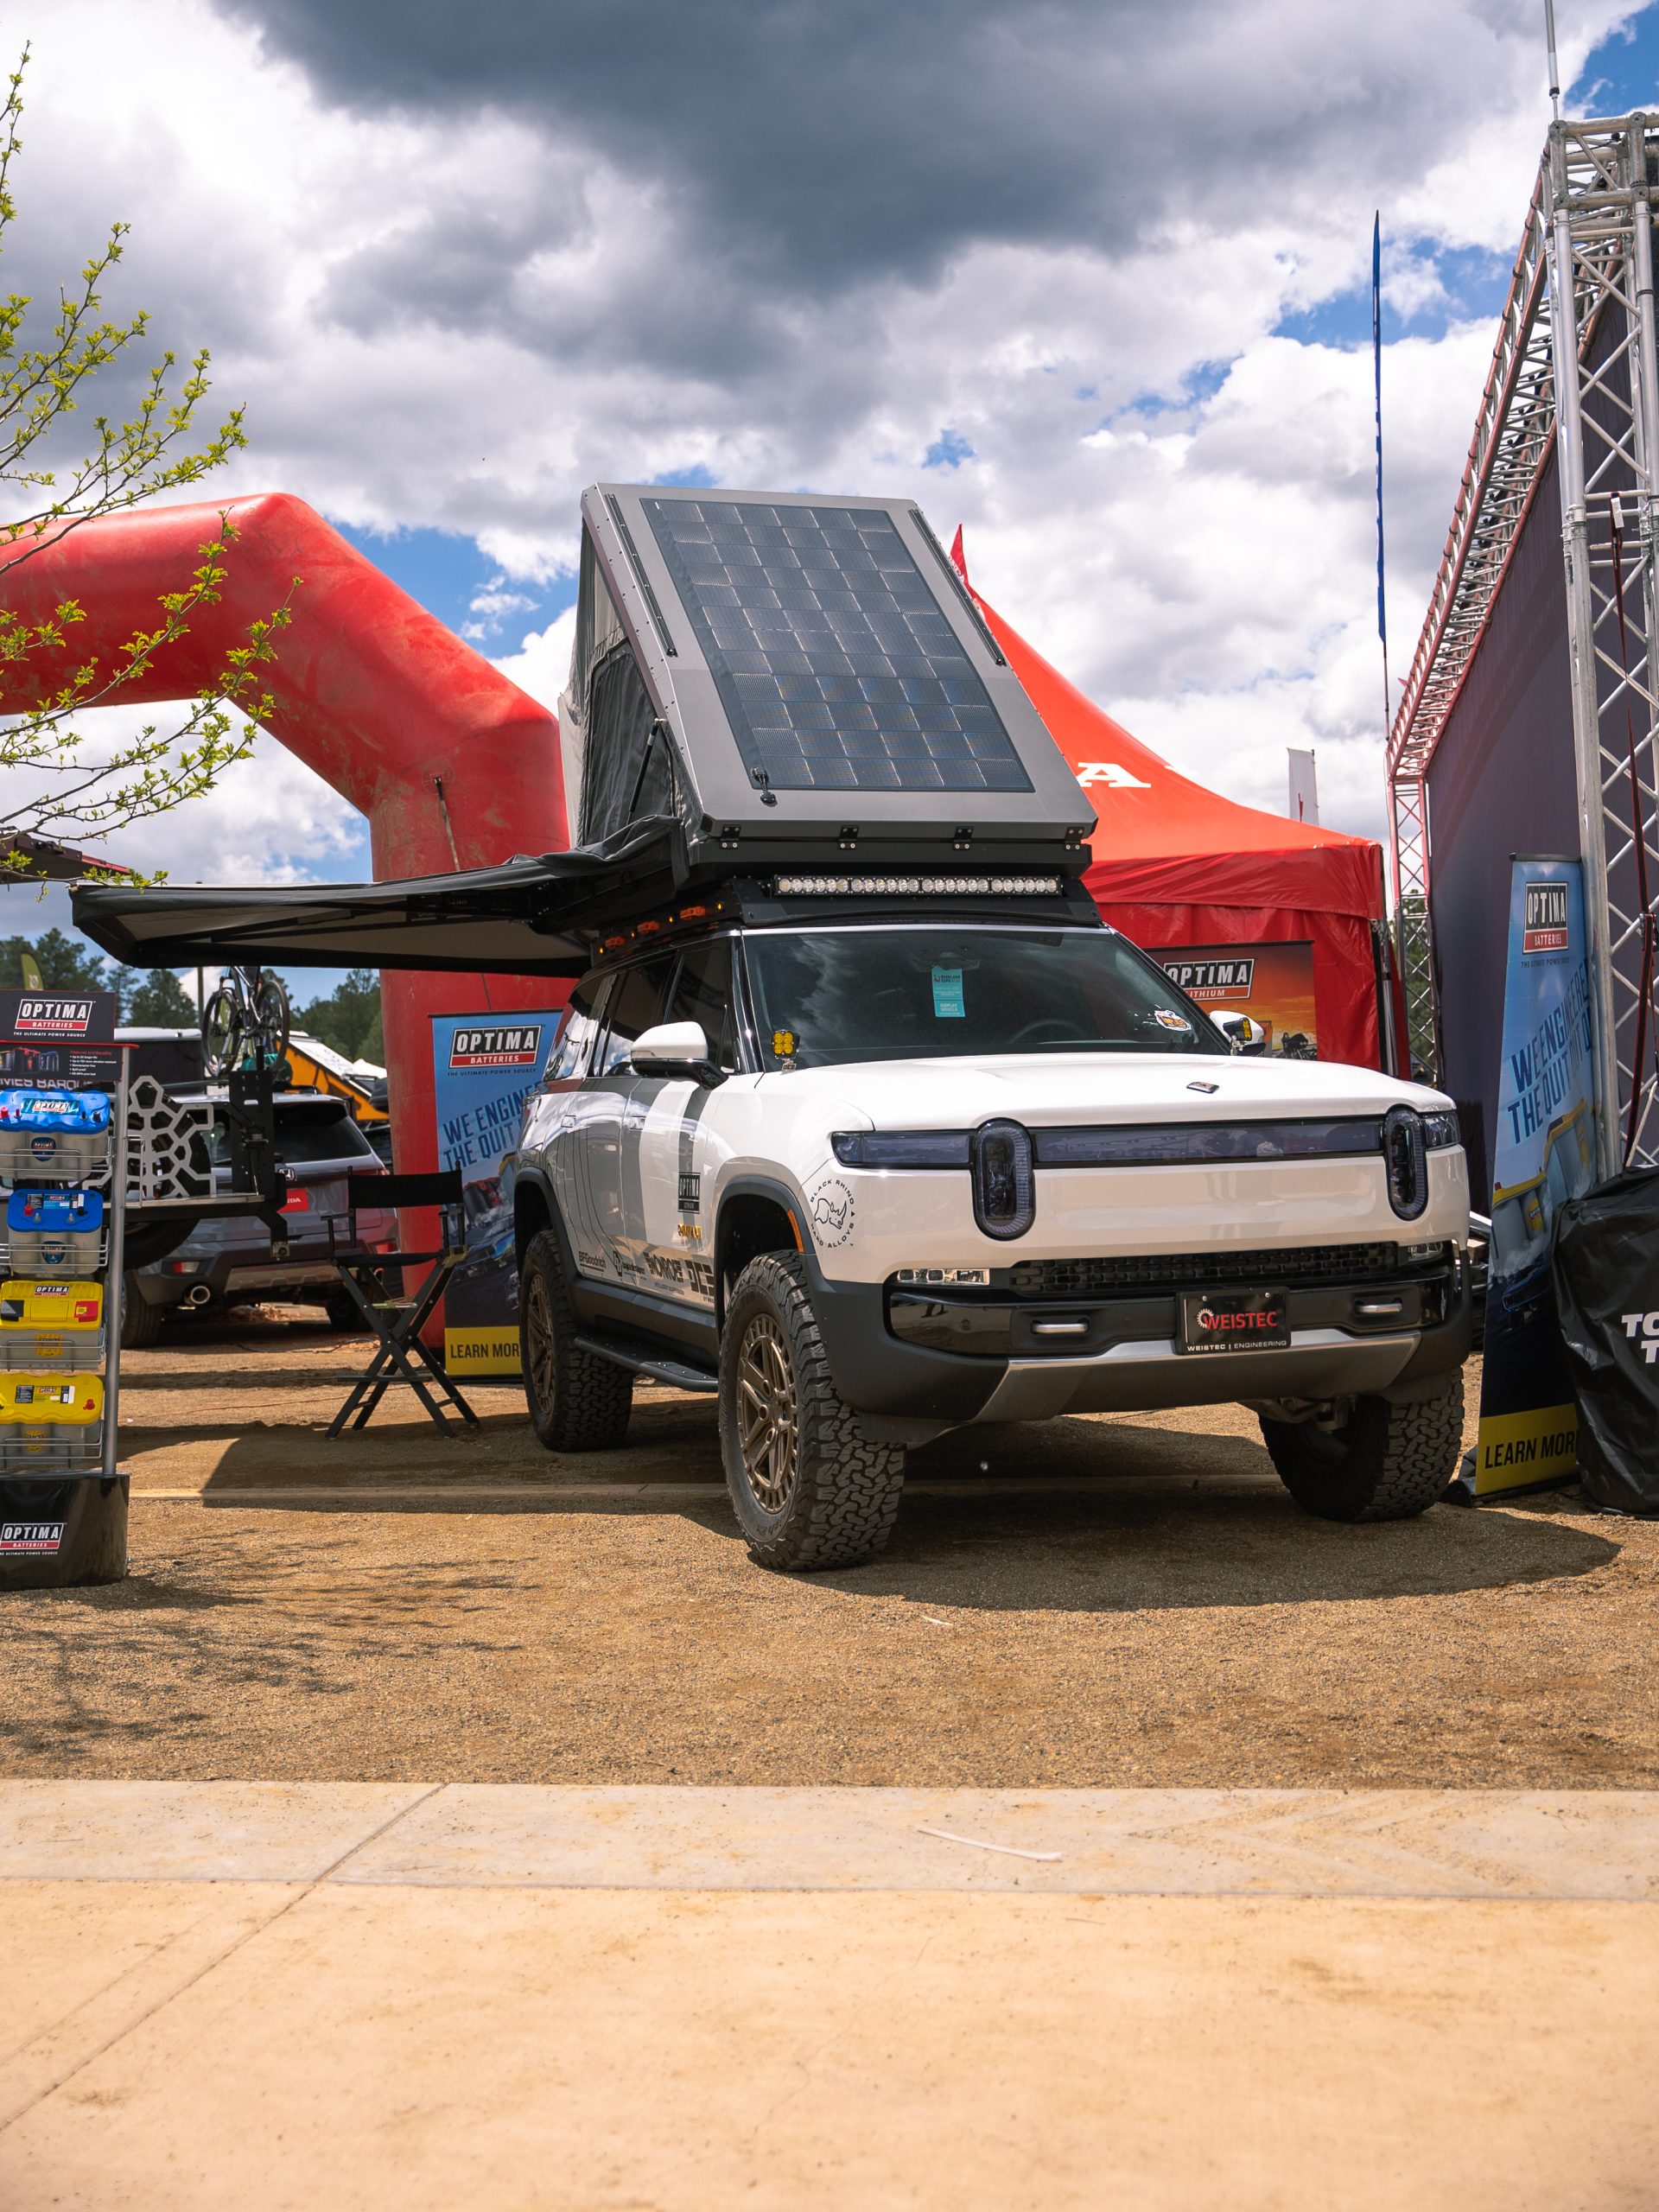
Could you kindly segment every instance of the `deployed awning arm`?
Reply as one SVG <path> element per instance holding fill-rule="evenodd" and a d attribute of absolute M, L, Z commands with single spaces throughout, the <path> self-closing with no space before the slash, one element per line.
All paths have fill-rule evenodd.
<path fill-rule="evenodd" d="M 646 822 L 592 848 L 507 861 L 498 867 L 384 883 L 234 887 L 77 885 L 70 894 L 76 927 L 124 963 L 150 966 L 283 965 L 574 976 L 591 964 L 593 930 L 615 912 L 671 898 L 684 867 L 677 825 Z"/>

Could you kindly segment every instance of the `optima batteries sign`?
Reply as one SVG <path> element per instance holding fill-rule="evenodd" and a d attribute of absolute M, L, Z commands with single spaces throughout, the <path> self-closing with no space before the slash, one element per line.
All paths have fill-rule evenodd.
<path fill-rule="evenodd" d="M 435 1084 L 439 1166 L 462 1173 L 467 1256 L 452 1278 L 444 1299 L 445 1365 L 459 1375 L 516 1374 L 519 1368 L 517 1270 L 514 1254 L 511 1174 L 502 1164 L 517 1145 L 525 1099 L 543 1080 L 561 1015 L 549 1008 L 499 1018 L 471 1014 L 434 1017 Z"/>
<path fill-rule="evenodd" d="M 113 993 L 73 994 L 0 988 L 0 1036 L 19 1043 L 110 1044 L 113 1039 L 117 1002 Z"/>
<path fill-rule="evenodd" d="M 545 1017 L 539 1020 L 506 1025 L 457 1027 L 450 1041 L 448 1065 L 450 1069 L 517 1068 L 537 1066 L 546 1057 L 542 1047 Z"/>

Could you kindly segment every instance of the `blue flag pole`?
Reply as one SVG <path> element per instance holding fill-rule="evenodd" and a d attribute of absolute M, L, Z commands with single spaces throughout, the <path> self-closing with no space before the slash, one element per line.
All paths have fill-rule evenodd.
<path fill-rule="evenodd" d="M 1384 738 L 1386 743 L 1393 719 L 1386 624 L 1382 414 L 1382 355 L 1380 257 L 1380 210 L 1374 218 L 1372 263 L 1372 329 L 1374 365 L 1377 591 L 1377 627 L 1382 648 L 1384 705 Z"/>

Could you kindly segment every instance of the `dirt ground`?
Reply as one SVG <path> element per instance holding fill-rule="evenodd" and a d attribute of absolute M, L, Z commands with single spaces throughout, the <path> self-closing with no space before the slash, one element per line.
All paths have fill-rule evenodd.
<path fill-rule="evenodd" d="M 391 1401 L 369 1431 L 331 1443 L 321 1433 L 363 1351 L 290 1309 L 234 1326 L 182 1328 L 159 1350 L 127 1358 L 124 1463 L 132 1470 L 131 1579 L 114 1587 L 0 1597 L 0 1772 L 17 1776 L 596 1783 L 1628 1787 L 1659 1785 L 1659 1524 L 1595 1515 L 1573 1491 L 1380 1528 L 1338 1528 L 1300 1515 L 1277 1482 L 1245 1413 L 1094 1418 L 959 1433 L 912 1455 L 912 1487 L 890 1551 L 868 1567 L 795 1580 L 751 1563 L 723 1501 L 711 1402 L 642 1389 L 623 1452 L 555 1459 L 535 1446 L 516 1389 L 480 1387 L 480 1433 L 451 1440 Z"/>

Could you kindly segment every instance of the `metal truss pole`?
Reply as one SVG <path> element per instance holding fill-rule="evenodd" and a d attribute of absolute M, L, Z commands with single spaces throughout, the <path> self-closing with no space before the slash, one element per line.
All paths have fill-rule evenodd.
<path fill-rule="evenodd" d="M 1573 682 L 1573 734 L 1599 1084 L 1599 1146 L 1602 1170 L 1659 1160 L 1659 1090 L 1655 1065 L 1654 944 L 1659 894 L 1659 820 L 1656 820 L 1656 733 L 1659 728 L 1659 596 L 1655 573 L 1659 421 L 1659 362 L 1654 307 L 1651 197 L 1659 181 L 1659 118 L 1638 113 L 1613 122 L 1552 126 L 1545 174 L 1552 256 L 1558 436 Z"/>
<path fill-rule="evenodd" d="M 1606 874 L 1599 772 L 1598 681 L 1585 471 L 1583 418 L 1578 372 L 1580 332 L 1575 308 L 1574 263 L 1570 218 L 1565 205 L 1562 126 L 1553 126 L 1548 162 L 1553 211 L 1550 255 L 1550 302 L 1557 400 L 1556 422 L 1571 666 L 1571 684 L 1580 855 L 1585 883 L 1587 946 L 1598 1068 L 1598 1173 L 1610 1174 L 1618 1155 L 1618 1090 L 1613 1043 L 1613 982 L 1605 903 L 1596 893 Z"/>

